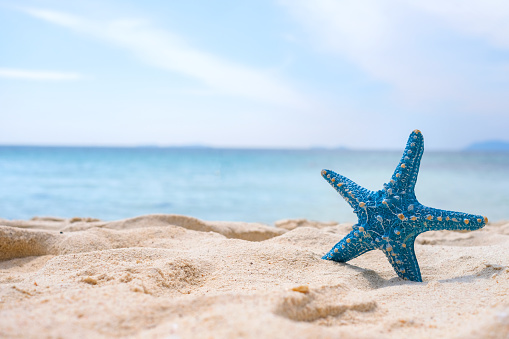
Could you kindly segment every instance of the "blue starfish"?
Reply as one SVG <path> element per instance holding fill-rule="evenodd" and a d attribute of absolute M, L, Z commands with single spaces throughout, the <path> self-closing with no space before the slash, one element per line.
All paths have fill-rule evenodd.
<path fill-rule="evenodd" d="M 376 249 L 382 250 L 393 267 L 398 276 L 406 280 L 422 281 L 420 270 L 414 250 L 414 241 L 419 234 L 427 231 L 442 230 L 474 230 L 482 228 L 488 221 L 486 217 L 458 212 L 449 211 L 432 208 L 421 205 L 417 200 L 414 191 L 424 146 L 423 135 L 418 129 L 411 133 L 401 160 L 398 165 L 389 183 L 384 185 L 383 189 L 375 192 L 362 187 L 349 179 L 330 170 L 322 170 L 322 175 L 342 196 L 350 205 L 358 217 L 358 224 L 353 225 L 353 230 L 332 248 L 323 258 L 339 262 L 346 262 L 366 252 Z"/>

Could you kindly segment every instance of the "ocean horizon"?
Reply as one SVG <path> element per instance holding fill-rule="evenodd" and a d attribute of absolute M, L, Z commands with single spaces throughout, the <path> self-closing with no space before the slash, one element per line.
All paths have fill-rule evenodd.
<path fill-rule="evenodd" d="M 353 150 L 342 148 L 276 149 L 251 149 L 219 148 L 199 145 L 167 147 L 163 146 L 143 145 L 130 147 L 104 146 L 0 146 L 0 219 L 29 219 L 36 216 L 75 217 L 92 217 L 104 220 L 114 220 L 155 213 L 188 215 L 206 220 L 248 221 L 272 224 L 280 219 L 301 218 L 322 221 L 355 222 L 356 217 L 348 205 L 320 176 L 321 169 L 330 169 L 345 176 L 370 190 L 379 190 L 390 179 L 403 151 Z M 417 199 L 423 204 L 431 207 L 485 215 L 491 220 L 509 219 L 509 153 L 488 151 L 424 151 L 416 189 Z"/>

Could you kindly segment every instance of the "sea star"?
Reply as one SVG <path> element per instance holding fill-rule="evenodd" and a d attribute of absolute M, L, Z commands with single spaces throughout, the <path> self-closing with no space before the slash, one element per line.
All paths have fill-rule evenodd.
<path fill-rule="evenodd" d="M 350 205 L 358 217 L 358 223 L 353 226 L 353 230 L 332 248 L 323 258 L 339 262 L 346 262 L 366 252 L 376 249 L 382 250 L 393 267 L 398 276 L 406 280 L 422 282 L 420 270 L 414 250 L 414 241 L 419 234 L 427 231 L 442 230 L 474 230 L 482 228 L 488 221 L 486 217 L 475 215 L 432 208 L 424 206 L 417 201 L 414 190 L 417 179 L 421 158 L 424 150 L 424 143 L 422 133 L 418 130 L 414 130 L 410 135 L 403 155 L 389 183 L 385 184 L 383 189 L 375 192 L 360 186 L 346 177 L 329 170 L 322 170 L 322 175 L 342 196 Z"/>

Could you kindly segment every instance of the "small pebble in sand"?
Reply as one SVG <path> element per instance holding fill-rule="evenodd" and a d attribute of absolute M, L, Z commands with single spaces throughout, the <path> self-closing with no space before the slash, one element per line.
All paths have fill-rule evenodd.
<path fill-rule="evenodd" d="M 94 285 L 96 285 L 98 283 L 96 279 L 92 277 L 88 276 L 89 277 L 84 278 L 82 281 L 89 284 Z"/>
<path fill-rule="evenodd" d="M 300 286 L 299 286 L 292 288 L 292 291 L 294 291 L 306 294 L 309 293 L 309 287 L 306 285 L 302 285 Z"/>

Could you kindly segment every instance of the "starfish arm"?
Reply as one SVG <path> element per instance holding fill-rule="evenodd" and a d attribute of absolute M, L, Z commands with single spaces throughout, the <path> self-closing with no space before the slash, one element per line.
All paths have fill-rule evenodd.
<path fill-rule="evenodd" d="M 410 135 L 402 157 L 392 177 L 390 182 L 387 186 L 387 189 L 392 189 L 393 194 L 405 194 L 406 197 L 415 198 L 415 194 L 414 190 L 419 170 L 420 163 L 424 150 L 424 140 L 422 134 L 419 130 L 414 130 Z"/>
<path fill-rule="evenodd" d="M 400 246 L 396 245 L 394 246 L 388 245 L 384 248 L 382 250 L 388 259 L 390 263 L 399 277 L 404 279 L 418 282 L 422 282 L 420 270 L 414 249 L 414 242 L 417 235 L 411 235 L 405 239 L 405 240 Z"/>
<path fill-rule="evenodd" d="M 362 203 L 365 203 L 373 192 L 361 186 L 349 179 L 341 175 L 329 170 L 322 170 L 322 175 L 327 182 L 345 199 L 354 210 L 356 213 L 359 209 L 360 204 L 362 208 Z"/>
<path fill-rule="evenodd" d="M 339 262 L 346 262 L 367 252 L 376 249 L 370 238 L 362 234 L 360 234 L 355 230 L 353 230 L 332 248 L 322 259 L 332 260 Z"/>
<path fill-rule="evenodd" d="M 418 218 L 422 220 L 421 232 L 440 230 L 476 230 L 485 226 L 488 221 L 486 217 L 480 215 L 466 214 L 468 213 L 449 211 L 422 206 L 418 210 Z"/>

